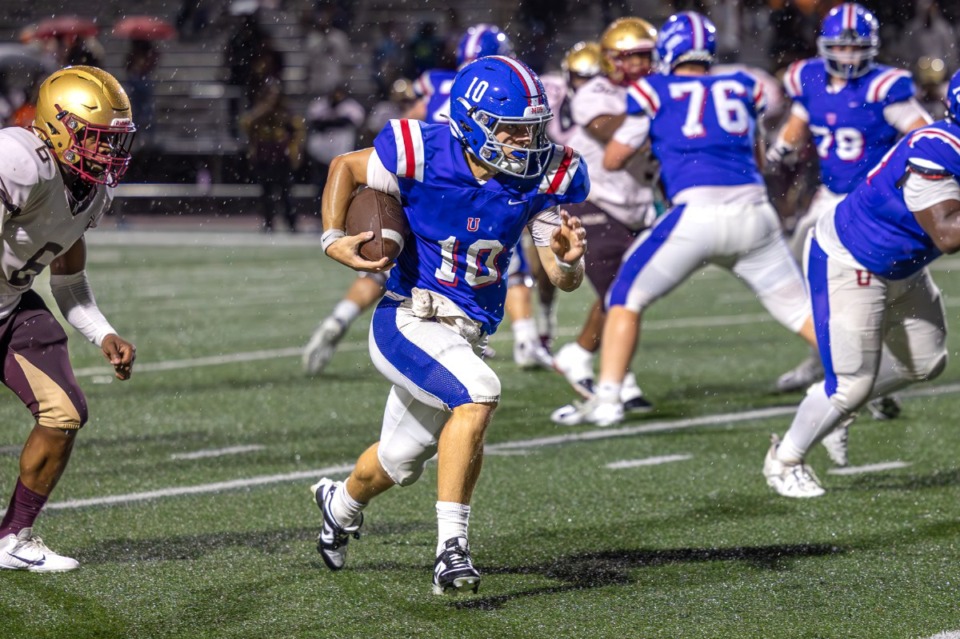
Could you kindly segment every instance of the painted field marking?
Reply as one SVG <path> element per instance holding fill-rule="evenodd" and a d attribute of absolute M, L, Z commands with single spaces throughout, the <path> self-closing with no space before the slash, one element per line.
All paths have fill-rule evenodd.
<path fill-rule="evenodd" d="M 239 454 L 263 450 L 267 447 L 260 445 L 239 445 L 236 446 L 214 449 L 201 450 L 187 453 L 174 453 L 170 455 L 170 459 L 175 460 L 189 460 L 218 457 L 222 456 Z"/>
<path fill-rule="evenodd" d="M 626 460 L 609 463 L 605 465 L 605 468 L 615 470 L 656 465 L 680 461 L 684 461 L 694 458 L 689 454 L 676 454 L 674 455 L 657 456 L 643 459 Z"/>
<path fill-rule="evenodd" d="M 126 504 L 134 502 L 153 500 L 161 498 L 188 495 L 206 494 L 255 486 L 267 485 L 277 483 L 304 480 L 313 480 L 326 475 L 347 473 L 353 469 L 353 463 L 311 470 L 264 476 L 183 487 L 169 488 L 150 491 L 84 499 L 75 499 L 45 505 L 47 509 L 62 510 L 96 506 Z"/>
<path fill-rule="evenodd" d="M 859 466 L 832 468 L 827 471 L 830 475 L 854 475 L 871 473 L 907 467 L 911 465 L 910 462 L 896 461 L 890 462 L 883 462 Z"/>

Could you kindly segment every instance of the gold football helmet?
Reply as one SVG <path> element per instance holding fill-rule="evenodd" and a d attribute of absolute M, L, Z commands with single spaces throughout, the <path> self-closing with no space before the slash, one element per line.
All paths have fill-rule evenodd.
<path fill-rule="evenodd" d="M 566 84 L 570 86 L 572 78 L 588 79 L 600 74 L 602 70 L 601 66 L 603 57 L 599 43 L 582 41 L 574 45 L 566 54 L 561 64 Z"/>
<path fill-rule="evenodd" d="M 638 17 L 625 17 L 616 20 L 608 26 L 601 37 L 600 43 L 603 54 L 602 66 L 604 74 L 616 84 L 629 84 L 652 70 L 652 56 L 656 45 L 657 31 L 650 23 Z M 625 63 L 626 59 L 636 54 L 647 55 L 651 58 L 650 63 L 638 65 L 636 69 Z"/>
<path fill-rule="evenodd" d="M 33 128 L 45 141 L 61 164 L 76 173 L 86 182 L 116 186 L 127 170 L 131 159 L 130 149 L 136 128 L 133 122 L 131 104 L 122 86 L 112 75 L 96 67 L 72 66 L 54 72 L 40 85 Z"/>

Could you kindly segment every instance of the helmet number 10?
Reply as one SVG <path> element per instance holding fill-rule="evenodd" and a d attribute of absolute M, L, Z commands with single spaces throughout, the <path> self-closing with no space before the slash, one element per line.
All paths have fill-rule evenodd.
<path fill-rule="evenodd" d="M 485 80 L 481 80 L 475 76 L 471 82 L 466 91 L 465 97 L 477 104 L 483 97 L 490 84 Z"/>

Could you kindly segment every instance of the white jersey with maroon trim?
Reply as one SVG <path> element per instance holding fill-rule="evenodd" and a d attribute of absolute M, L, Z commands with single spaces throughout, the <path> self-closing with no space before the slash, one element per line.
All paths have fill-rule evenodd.
<path fill-rule="evenodd" d="M 652 185 L 657 175 L 656 163 L 648 153 L 637 153 L 623 170 L 609 171 L 603 168 L 604 144 L 587 133 L 586 127 L 597 118 L 604 115 L 619 116 L 626 112 L 626 88 L 615 85 L 603 76 L 597 76 L 589 81 L 577 91 L 570 104 L 573 120 L 577 127 L 569 145 L 580 152 L 590 167 L 591 190 L 588 199 L 613 217 L 634 230 L 648 226 L 655 216 Z"/>
<path fill-rule="evenodd" d="M 56 160 L 42 140 L 29 130 L 16 127 L 0 129 L 0 212 L 2 216 L 2 256 L 0 260 L 3 276 L 0 286 L 0 318 L 6 317 L 17 305 L 22 294 L 32 287 L 35 276 L 82 237 L 87 229 L 96 226 L 113 199 L 113 189 L 100 185 L 85 203 L 73 210 Z"/>

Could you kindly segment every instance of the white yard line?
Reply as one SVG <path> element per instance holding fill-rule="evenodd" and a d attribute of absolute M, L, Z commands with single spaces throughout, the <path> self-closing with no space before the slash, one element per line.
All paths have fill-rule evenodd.
<path fill-rule="evenodd" d="M 216 449 L 210 449 L 202 450 L 186 453 L 175 453 L 170 455 L 170 460 L 190 460 L 210 458 L 247 453 L 263 450 L 267 447 L 261 445 L 241 445 Z"/>
<path fill-rule="evenodd" d="M 353 464 L 332 466 L 319 469 L 272 475 L 190 486 L 169 488 L 143 492 L 84 499 L 77 499 L 47 504 L 45 508 L 57 510 L 82 508 L 93 506 L 116 505 L 176 496 L 214 493 L 222 491 L 285 482 L 304 480 L 313 480 L 326 475 L 347 473 L 353 468 Z"/>
<path fill-rule="evenodd" d="M 907 467 L 911 465 L 910 462 L 896 461 L 884 462 L 859 466 L 832 468 L 827 471 L 830 475 L 854 475 L 879 472 Z"/>
<path fill-rule="evenodd" d="M 674 454 L 676 455 L 657 456 L 643 459 L 625 460 L 605 464 L 605 468 L 614 470 L 627 469 L 646 466 L 651 466 L 680 461 L 684 461 L 694 458 L 689 454 Z"/>

